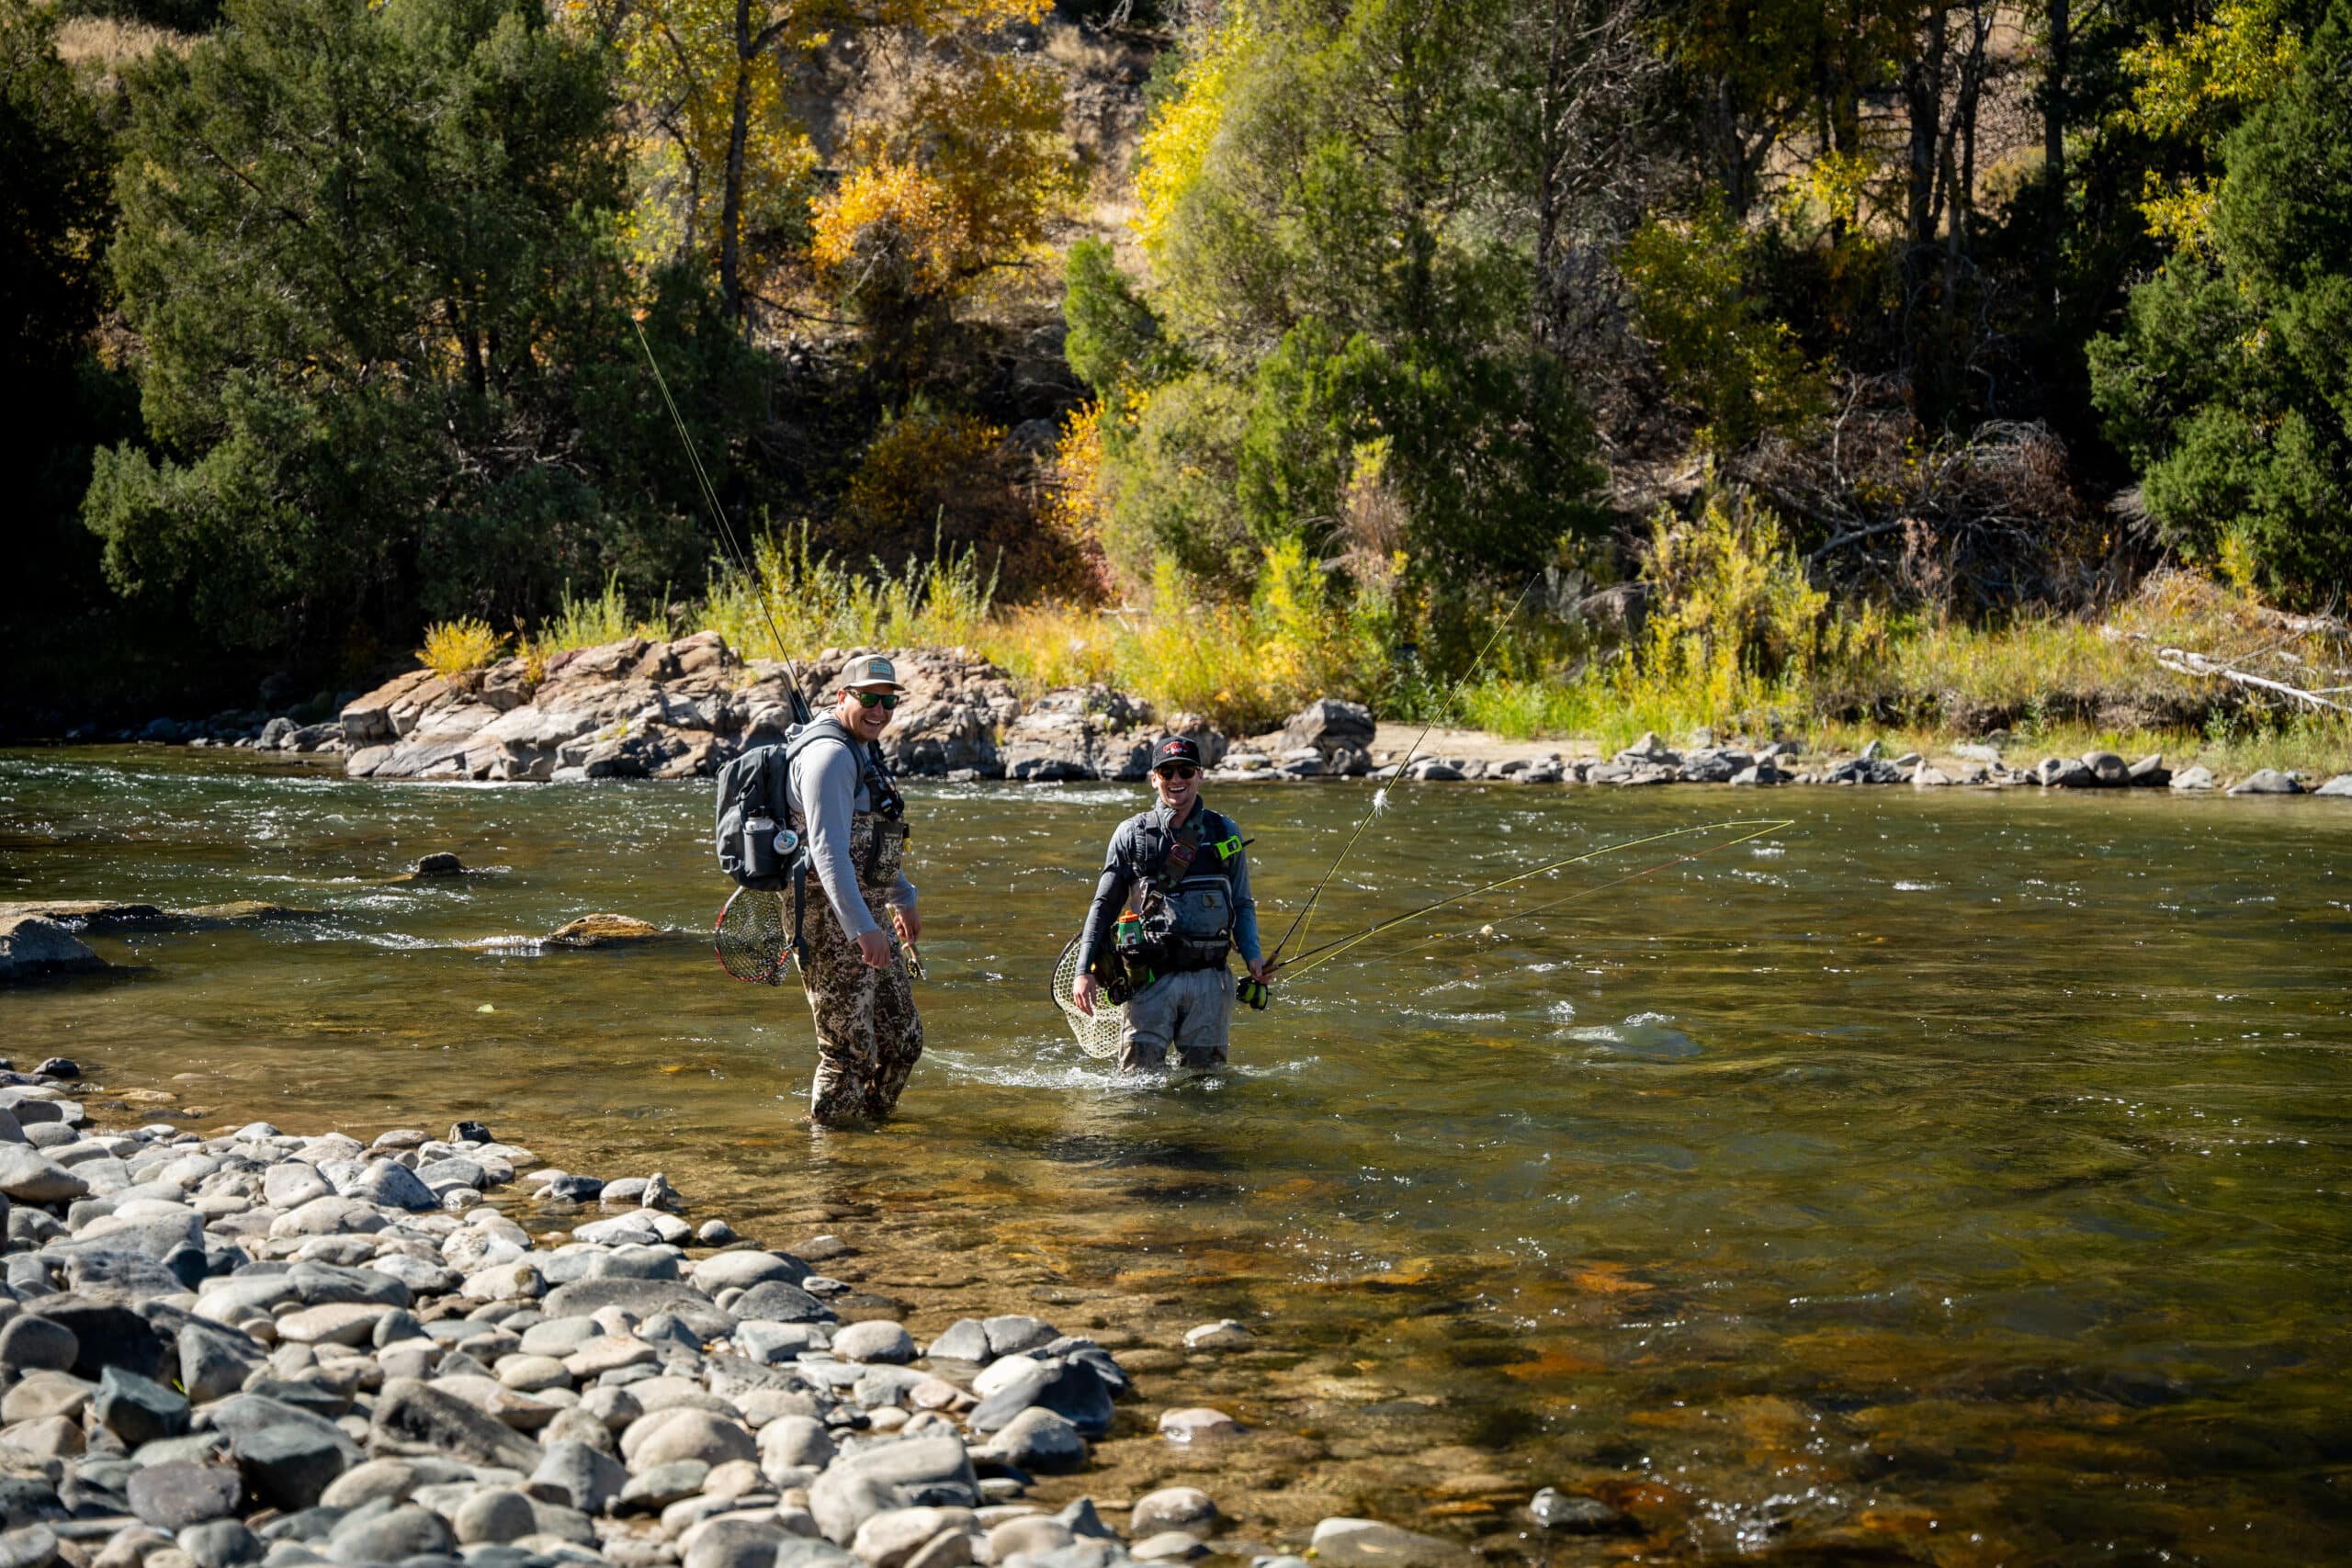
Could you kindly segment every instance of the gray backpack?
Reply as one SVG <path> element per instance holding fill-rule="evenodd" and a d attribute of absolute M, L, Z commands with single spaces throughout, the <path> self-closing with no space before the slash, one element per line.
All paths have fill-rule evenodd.
<path fill-rule="evenodd" d="M 788 789 L 790 750 L 787 743 L 780 742 L 752 748 L 725 764 L 717 776 L 715 848 L 721 870 L 743 888 L 780 892 L 789 886 L 805 848 L 788 826 L 790 808 Z"/>

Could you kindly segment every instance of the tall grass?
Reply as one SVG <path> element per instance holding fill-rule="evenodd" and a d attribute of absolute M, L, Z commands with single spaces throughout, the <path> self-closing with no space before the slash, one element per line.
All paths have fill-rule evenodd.
<path fill-rule="evenodd" d="M 1383 583 L 1350 589 L 1292 545 L 1268 549 L 1248 602 L 1211 600 L 1163 561 L 1140 603 L 1111 611 L 1048 603 L 999 607 L 971 553 L 946 552 L 902 570 L 860 570 L 812 550 L 805 531 L 761 541 L 751 571 L 720 570 L 688 617 L 749 657 L 808 656 L 828 647 L 966 647 L 1006 668 L 1024 691 L 1102 682 L 1148 699 L 1162 716 L 1195 713 L 1230 734 L 1263 734 L 1317 695 L 1367 701 L 1384 719 L 1453 722 L 1516 739 L 1579 739 L 1611 751 L 1649 729 L 1679 741 L 1702 728 L 1725 737 L 1800 739 L 1815 750 L 1875 739 L 1923 751 L 1974 734 L 1967 715 L 2000 712 L 2009 754 L 2161 751 L 2226 772 L 2260 764 L 2352 770 L 2352 726 L 2342 717 L 2245 710 L 2156 663 L 2156 647 L 2286 649 L 2319 671 L 2343 663 L 2346 650 L 2324 629 L 2292 634 L 2243 592 L 2185 572 L 2160 573 L 2103 622 L 2036 615 L 1985 628 L 1830 603 L 1805 581 L 1785 536 L 1768 514 L 1726 502 L 1687 520 L 1659 519 L 1650 542 L 1648 613 L 1636 634 L 1615 641 L 1528 613 L 1504 622 L 1505 600 L 1438 606 Z M 527 663 L 574 648 L 662 632 L 637 623 L 615 581 L 592 598 L 572 597 L 517 649 Z M 2203 714 L 2188 727 L 2101 728 L 2072 716 L 2135 703 L 2150 713 Z M 1461 669 L 1498 623 L 1506 631 L 1489 660 L 1457 690 Z"/>
<path fill-rule="evenodd" d="M 1392 673 L 1387 607 L 1374 598 L 1340 595 L 1295 543 L 1267 549 L 1256 590 L 1247 604 L 1211 602 L 1194 593 L 1170 561 L 1156 569 L 1148 604 L 1136 610 L 1102 613 L 1057 605 L 1023 607 L 993 619 L 977 640 L 980 649 L 1033 688 L 1102 682 L 1146 696 L 1164 714 L 1194 713 L 1236 734 L 1265 731 L 1318 695 L 1359 697 L 1376 695 Z"/>
<path fill-rule="evenodd" d="M 731 646 L 750 658 L 799 657 L 827 647 L 969 646 L 977 641 L 989 620 L 995 579 L 980 575 L 973 550 L 936 552 L 930 560 L 891 574 L 877 563 L 862 574 L 827 554 L 813 554 L 806 529 L 756 541 L 750 574 L 732 570 L 715 575 L 695 616 L 700 626 L 720 632 Z"/>

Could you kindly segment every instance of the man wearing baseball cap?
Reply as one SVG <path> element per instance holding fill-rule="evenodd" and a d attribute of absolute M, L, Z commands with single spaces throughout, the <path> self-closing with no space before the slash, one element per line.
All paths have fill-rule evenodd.
<path fill-rule="evenodd" d="M 1180 736 L 1164 739 L 1154 748 L 1151 778 L 1159 804 L 1123 823 L 1114 834 L 1082 933 L 1071 999 L 1091 1017 L 1110 978 L 1120 978 L 1129 992 L 1119 1059 L 1123 1072 L 1163 1068 L 1171 1044 L 1182 1067 L 1204 1070 L 1225 1065 L 1236 991 L 1227 969 L 1227 955 L 1237 948 L 1254 982 L 1266 980 L 1240 829 L 1199 800 L 1200 750 L 1194 740 Z"/>
<path fill-rule="evenodd" d="M 866 654 L 851 660 L 841 673 L 834 708 L 786 735 L 791 825 L 801 833 L 825 897 L 808 900 L 800 974 L 815 1021 L 819 1055 L 810 1098 L 810 1118 L 821 1126 L 877 1120 L 891 1112 L 924 1043 L 908 970 L 885 925 L 910 945 L 922 933 L 915 890 L 900 868 L 908 831 L 902 822 L 903 805 L 876 745 L 904 690 L 888 658 Z"/>

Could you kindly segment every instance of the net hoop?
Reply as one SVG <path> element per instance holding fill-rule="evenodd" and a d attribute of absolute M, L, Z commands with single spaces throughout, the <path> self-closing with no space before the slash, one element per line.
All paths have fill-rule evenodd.
<path fill-rule="evenodd" d="M 1079 971 L 1078 958 L 1079 938 L 1074 936 L 1062 951 L 1054 969 L 1048 993 L 1069 1025 L 1080 1049 L 1092 1058 L 1108 1059 L 1117 1055 L 1127 1016 L 1125 1004 L 1111 1004 L 1106 998 L 1099 998 L 1091 1018 L 1080 1010 L 1074 1002 L 1073 988 Z"/>
<path fill-rule="evenodd" d="M 753 984 L 779 984 L 789 964 L 791 949 L 783 896 L 779 893 L 739 887 L 729 897 L 714 923 L 714 953 L 722 969 L 733 978 Z"/>

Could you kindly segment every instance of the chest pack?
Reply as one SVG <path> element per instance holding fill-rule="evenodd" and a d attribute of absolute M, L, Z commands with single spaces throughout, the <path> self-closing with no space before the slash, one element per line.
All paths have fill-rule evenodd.
<path fill-rule="evenodd" d="M 1144 976 L 1223 967 L 1230 954 L 1235 914 L 1232 867 L 1243 849 L 1238 830 L 1228 819 L 1203 809 L 1173 835 L 1159 865 L 1145 880 L 1137 908 L 1123 914 L 1114 930 L 1114 942 L 1136 984 L 1148 984 Z"/>

